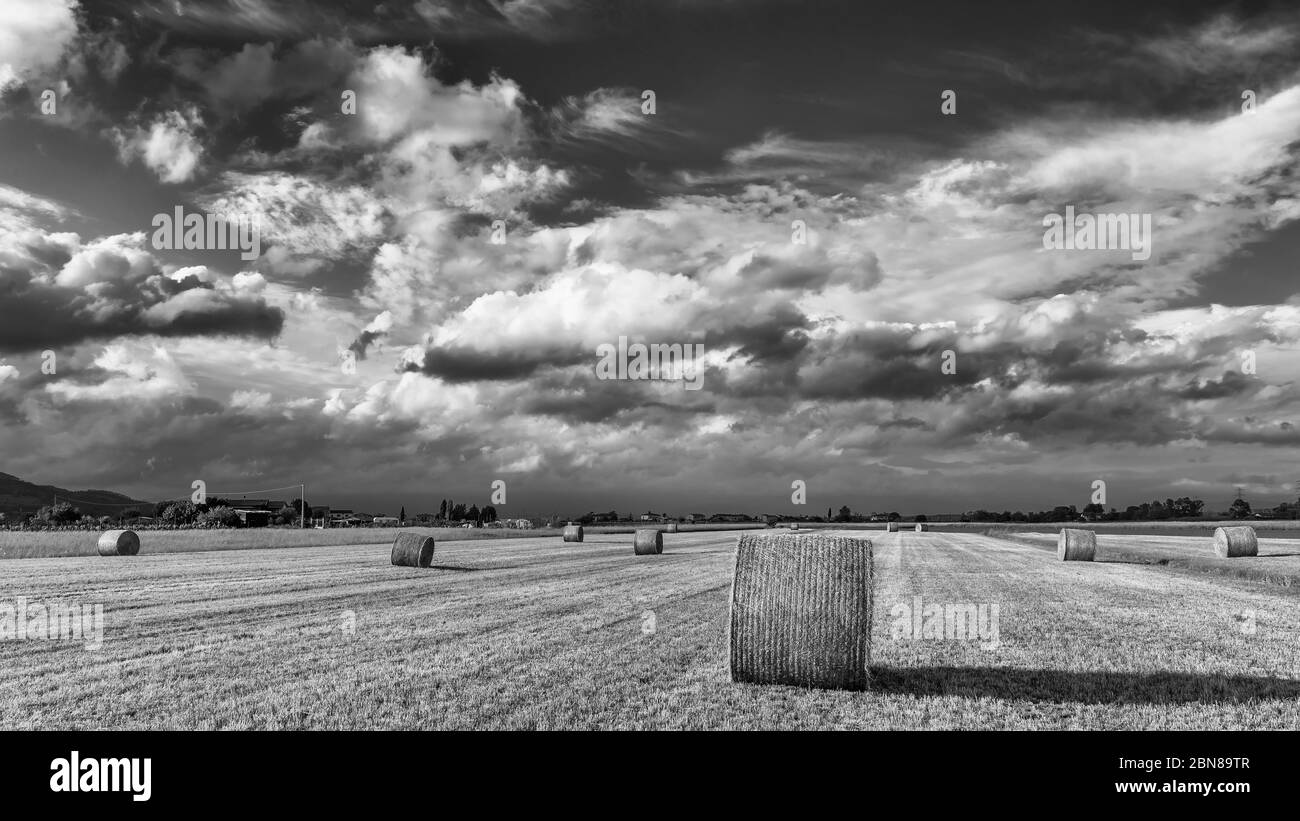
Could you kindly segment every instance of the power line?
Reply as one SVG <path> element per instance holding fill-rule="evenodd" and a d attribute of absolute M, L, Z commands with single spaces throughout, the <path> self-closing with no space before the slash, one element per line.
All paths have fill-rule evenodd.
<path fill-rule="evenodd" d="M 239 491 L 219 491 L 209 490 L 205 491 L 206 495 L 222 497 L 233 496 L 246 496 L 250 494 L 257 494 L 302 487 L 302 483 L 296 483 L 291 485 L 267 489 Z"/>

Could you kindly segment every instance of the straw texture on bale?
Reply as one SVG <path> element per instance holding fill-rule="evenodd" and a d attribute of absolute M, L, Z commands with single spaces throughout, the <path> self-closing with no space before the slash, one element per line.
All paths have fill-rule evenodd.
<path fill-rule="evenodd" d="M 916 523 L 915 528 L 915 532 L 924 532 L 928 529 L 926 523 Z"/>
<path fill-rule="evenodd" d="M 129 530 L 112 530 L 102 533 L 97 544 L 97 551 L 100 556 L 133 556 L 139 553 L 141 542 L 136 532 Z"/>
<path fill-rule="evenodd" d="M 1258 542 L 1257 535 L 1253 527 L 1247 526 L 1225 527 L 1216 528 L 1214 536 L 1214 553 L 1221 558 L 1252 556 L 1258 556 Z"/>
<path fill-rule="evenodd" d="M 730 604 L 729 655 L 732 681 L 762 684 L 779 684 L 824 688 L 861 689 L 868 685 L 872 615 L 872 543 L 868 540 L 813 534 L 795 536 L 790 534 L 766 535 L 743 533 L 738 540 Z"/>
<path fill-rule="evenodd" d="M 671 522 L 666 524 L 665 532 L 669 533 L 674 534 L 679 532 L 678 523 L 674 522 Z"/>
<path fill-rule="evenodd" d="M 1096 548 L 1096 533 L 1089 530 L 1063 528 L 1058 537 L 1058 546 L 1057 551 L 1058 559 L 1062 561 L 1094 561 Z"/>
<path fill-rule="evenodd" d="M 634 541 L 634 554 L 639 555 L 657 555 L 663 552 L 663 535 L 661 530 L 652 528 L 646 529 L 635 530 Z"/>
<path fill-rule="evenodd" d="M 435 540 L 431 537 L 413 533 L 398 533 L 394 541 L 391 556 L 391 565 L 426 568 L 431 566 L 435 550 Z"/>
<path fill-rule="evenodd" d="M 563 534 L 563 542 L 583 542 L 584 538 L 584 528 L 580 525 L 566 525 Z"/>
<path fill-rule="evenodd" d="M 887 532 L 896 532 L 898 529 L 897 523 L 893 522 L 889 522 L 887 525 Z"/>

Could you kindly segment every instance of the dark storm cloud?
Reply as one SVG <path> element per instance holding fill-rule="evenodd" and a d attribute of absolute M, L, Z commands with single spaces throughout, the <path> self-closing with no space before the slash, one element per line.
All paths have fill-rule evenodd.
<path fill-rule="evenodd" d="M 680 416 L 712 413 L 717 410 L 714 398 L 684 390 L 670 402 L 663 401 L 662 394 L 643 382 L 596 379 L 592 374 L 571 374 L 541 376 L 532 381 L 527 391 L 520 391 L 519 410 L 527 415 L 556 417 L 570 424 L 598 423 L 607 422 L 617 417 L 626 423 L 639 422 L 650 424 L 680 424 Z"/>
<path fill-rule="evenodd" d="M 1026 392 L 975 390 L 964 392 L 952 416 L 942 427 L 944 441 L 957 442 L 983 435 L 1014 434 L 1027 443 L 1126 444 L 1156 446 L 1194 437 L 1199 432 L 1196 423 L 1172 407 L 1159 380 L 1147 379 L 1078 389 L 1054 390 L 1046 388 Z"/>
<path fill-rule="evenodd" d="M 751 360 L 758 365 L 774 364 L 792 361 L 799 357 L 810 342 L 806 332 L 811 324 L 807 317 L 794 308 L 786 305 L 763 317 L 717 317 L 716 321 L 727 324 L 717 330 L 706 333 L 704 343 L 706 350 L 735 346 L 739 346 L 738 355 Z"/>
<path fill-rule="evenodd" d="M 1207 440 L 1229 443 L 1294 447 L 1300 444 L 1300 427 L 1289 421 L 1266 421 L 1246 418 L 1209 422 L 1200 435 Z"/>
<path fill-rule="evenodd" d="M 1207 379 L 1203 380 L 1193 380 L 1177 394 L 1181 398 L 1194 400 L 1209 399 L 1217 399 L 1237 395 L 1245 392 L 1253 386 L 1258 387 L 1258 381 L 1253 381 L 1247 377 L 1234 371 L 1227 371 L 1220 380 Z"/>
<path fill-rule="evenodd" d="M 485 351 L 464 347 L 436 347 L 425 350 L 422 364 L 409 363 L 404 366 L 404 370 L 435 376 L 452 383 L 510 381 L 527 378 L 540 369 L 549 366 L 568 366 L 590 361 L 594 369 L 595 355 L 577 351 L 519 351 L 513 350 Z"/>
<path fill-rule="evenodd" d="M 0 303 L 0 351 L 13 353 L 57 348 L 89 341 L 110 340 L 121 337 L 237 336 L 270 340 L 281 333 L 285 318 L 283 310 L 269 305 L 261 298 L 219 293 L 206 288 L 181 288 L 178 295 L 197 290 L 205 292 L 202 299 L 178 306 L 140 291 L 133 302 L 117 302 L 106 306 L 82 293 L 40 284 L 8 293 Z"/>
<path fill-rule="evenodd" d="M 369 347 L 387 334 L 381 331 L 374 331 L 364 330 L 348 347 L 349 350 L 356 354 L 357 358 L 362 360 L 366 359 Z"/>
<path fill-rule="evenodd" d="M 913 343 L 914 330 L 906 328 L 881 328 L 855 332 L 820 340 L 816 350 L 809 351 L 798 388 L 799 395 L 806 398 L 843 400 L 869 398 L 901 399 L 906 398 L 935 398 L 977 378 L 981 367 L 973 364 L 982 360 L 979 356 L 966 355 L 956 374 L 944 374 L 941 369 L 943 351 L 954 347 L 955 343 L 945 338 L 932 339 L 920 347 Z"/>

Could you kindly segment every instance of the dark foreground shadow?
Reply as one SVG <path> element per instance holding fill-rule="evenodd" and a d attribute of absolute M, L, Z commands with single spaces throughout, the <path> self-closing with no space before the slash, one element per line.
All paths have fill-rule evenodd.
<path fill-rule="evenodd" d="M 1177 673 L 1074 672 L 1009 668 L 913 667 L 882 667 L 872 668 L 871 691 L 916 696 L 951 696 L 1044 702 L 1098 704 L 1143 704 L 1240 702 L 1252 699 L 1300 699 L 1300 681 L 1264 677 Z"/>
<path fill-rule="evenodd" d="M 478 572 L 480 568 L 444 565 L 430 565 L 430 569 L 461 572 Z"/>

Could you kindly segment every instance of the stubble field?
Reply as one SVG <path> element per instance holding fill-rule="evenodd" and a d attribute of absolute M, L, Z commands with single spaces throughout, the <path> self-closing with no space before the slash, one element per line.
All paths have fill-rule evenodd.
<path fill-rule="evenodd" d="M 630 535 L 594 535 L 582 544 L 563 544 L 557 536 L 439 543 L 433 570 L 392 567 L 386 544 L 161 554 L 132 557 L 24 559 L 0 563 L 0 602 L 103 604 L 104 643 L 93 651 L 78 641 L 0 640 L 0 728 L 271 729 L 671 729 L 1212 729 L 1300 729 L 1300 601 L 1293 587 L 1124 560 L 1061 564 L 1043 547 L 975 534 L 854 532 L 875 542 L 877 565 L 872 688 L 861 693 L 731 684 L 728 674 L 726 627 L 735 532 L 667 533 L 662 556 L 633 557 Z M 996 608 L 996 636 L 915 637 L 899 606 Z M 1300 552 L 1265 539 L 1262 553 Z M 1193 539 L 1184 550 L 1209 550 L 1203 539 Z"/>

